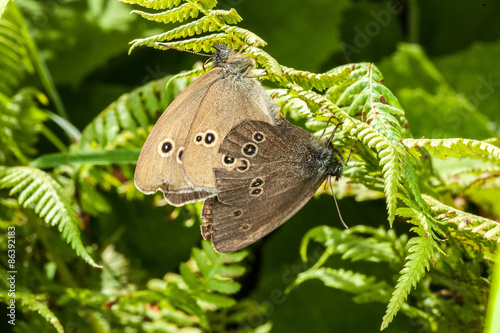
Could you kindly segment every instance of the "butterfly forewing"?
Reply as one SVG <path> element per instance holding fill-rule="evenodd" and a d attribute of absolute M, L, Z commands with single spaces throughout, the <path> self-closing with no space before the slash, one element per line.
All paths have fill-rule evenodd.
<path fill-rule="evenodd" d="M 150 194 L 160 190 L 167 192 L 179 193 L 191 191 L 191 187 L 185 180 L 182 172 L 183 164 L 183 156 L 178 157 L 181 149 L 185 148 L 188 135 L 185 125 L 192 123 L 205 96 L 211 86 L 221 79 L 217 69 L 209 72 L 199 78 L 181 93 L 169 106 L 161 116 L 153 128 L 142 149 L 135 171 L 135 186 L 144 193 Z M 171 143 L 171 152 L 162 151 L 162 146 Z"/>
<path fill-rule="evenodd" d="M 279 109 L 272 101 L 260 84 L 255 79 L 243 77 L 254 64 L 254 60 L 242 55 L 235 55 L 226 45 L 217 45 L 215 56 L 215 67 L 208 71 L 189 86 L 176 98 L 162 115 L 154 127 L 142 149 L 135 172 L 135 186 L 144 193 L 149 194 L 162 190 L 167 201 L 174 205 L 182 205 L 190 202 L 199 201 L 216 194 L 213 168 L 222 166 L 218 150 L 223 139 L 233 127 L 246 120 L 260 120 L 274 124 L 274 118 Z"/>

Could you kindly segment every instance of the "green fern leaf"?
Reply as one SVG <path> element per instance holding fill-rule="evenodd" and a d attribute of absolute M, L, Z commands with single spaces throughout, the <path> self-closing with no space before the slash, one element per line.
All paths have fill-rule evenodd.
<path fill-rule="evenodd" d="M 424 230 L 415 226 L 412 230 L 417 232 L 419 236 L 412 238 L 408 241 L 408 255 L 406 259 L 407 261 L 404 268 L 402 269 L 395 289 L 389 302 L 388 307 L 381 326 L 381 330 L 387 328 L 409 295 L 411 288 L 416 286 L 424 274 L 426 269 L 430 270 L 430 263 L 434 255 L 434 249 L 435 245 L 432 237 L 426 234 Z"/>
<path fill-rule="evenodd" d="M 261 49 L 256 47 L 250 46 L 245 51 L 245 53 L 255 59 L 258 64 L 267 71 L 268 76 L 265 77 L 272 80 L 278 77 L 282 76 L 282 71 L 281 67 L 277 61 L 266 52 Z"/>
<path fill-rule="evenodd" d="M 423 194 L 423 198 L 427 203 L 436 216 L 435 219 L 455 226 L 457 232 L 471 238 L 472 234 L 478 235 L 485 240 L 490 241 L 484 244 L 492 248 L 496 248 L 495 243 L 500 242 L 500 223 L 496 221 L 492 220 L 476 215 L 459 210 L 453 207 L 448 206 L 429 196 Z M 477 241 L 476 237 L 472 239 Z"/>
<path fill-rule="evenodd" d="M 34 68 L 29 53 L 26 37 L 23 30 L 24 23 L 22 18 L 14 2 L 4 6 L 5 11 L 0 18 L 0 69 L 2 73 L 2 80 L 0 80 L 0 93 L 10 96 L 19 88 L 21 82 L 27 73 L 34 73 Z"/>
<path fill-rule="evenodd" d="M 21 304 L 20 308 L 35 312 L 42 316 L 47 322 L 51 324 L 58 333 L 64 333 L 63 327 L 56 315 L 51 311 L 45 303 L 47 302 L 46 295 L 40 294 L 34 294 L 16 291 L 15 300 Z M 9 304 L 9 299 L 6 294 L 0 293 L 0 298 L 4 303 Z"/>
<path fill-rule="evenodd" d="M 228 12 L 221 11 L 213 12 L 208 16 L 173 29 L 165 33 L 143 39 L 140 39 L 133 42 L 133 47 L 144 45 L 152 46 L 155 43 L 174 40 L 173 39 L 189 37 L 209 32 L 219 31 L 221 25 L 228 21 L 231 22 L 239 22 L 241 19 L 236 12 L 233 10 Z"/>
<path fill-rule="evenodd" d="M 388 222 L 392 225 L 395 217 L 395 213 L 397 206 L 397 198 L 398 186 L 401 180 L 404 151 L 400 148 L 398 143 L 392 143 L 383 135 L 364 123 L 354 120 L 348 122 L 344 122 L 344 126 L 345 130 L 350 132 L 351 135 L 358 138 L 370 148 L 375 149 L 378 153 L 379 159 L 379 166 L 381 167 L 384 179 L 384 191 L 386 195 L 387 208 L 388 212 Z"/>
<path fill-rule="evenodd" d="M 194 4 L 186 3 L 178 7 L 164 12 L 158 13 L 153 14 L 137 10 L 134 10 L 130 13 L 135 13 L 148 20 L 157 22 L 170 23 L 181 22 L 189 18 L 195 18 L 200 14 L 200 9 Z"/>
<path fill-rule="evenodd" d="M 367 277 L 366 275 L 342 269 L 321 268 L 313 271 L 307 271 L 299 274 L 297 280 L 301 283 L 311 279 L 319 279 L 327 286 L 333 288 L 338 289 L 357 294 L 363 291 L 363 289 L 370 288 L 379 289 L 374 286 L 376 279 L 373 277 Z"/>
<path fill-rule="evenodd" d="M 381 73 L 375 65 L 370 63 L 356 64 L 350 73 L 349 78 L 345 83 L 334 87 L 326 92 L 329 99 L 342 108 L 346 108 L 346 112 L 351 116 L 361 116 L 361 119 L 369 124 L 388 139 L 397 142 L 401 140 L 402 130 L 408 122 L 404 116 L 404 112 L 399 102 L 392 92 L 383 85 L 383 77 Z"/>
<path fill-rule="evenodd" d="M 241 42 L 237 44 L 243 45 L 242 44 L 250 45 L 255 47 L 268 45 L 267 43 L 257 35 L 246 29 L 241 28 L 233 26 L 225 26 L 220 29 L 228 34 L 230 39 L 241 41 Z"/>
<path fill-rule="evenodd" d="M 281 66 L 283 73 L 283 78 L 276 80 L 279 82 L 289 82 L 300 86 L 305 89 L 310 89 L 314 88 L 321 91 L 330 88 L 339 84 L 347 79 L 352 69 L 348 67 L 344 67 L 338 70 L 330 71 L 326 73 L 320 74 L 311 73 L 306 71 L 300 71 L 287 67 Z"/>
<path fill-rule="evenodd" d="M 183 1 L 181 0 L 118 0 L 125 3 L 138 5 L 146 8 L 159 9 L 163 9 L 172 8 L 177 6 Z"/>
<path fill-rule="evenodd" d="M 129 54 L 136 47 L 144 45 L 152 47 L 156 49 L 167 50 L 172 48 L 188 50 L 191 50 L 195 52 L 200 52 L 213 53 L 212 45 L 223 43 L 227 44 L 230 46 L 236 45 L 232 41 L 228 40 L 226 34 L 221 33 L 219 34 L 213 34 L 202 37 L 199 37 L 181 41 L 172 42 L 164 43 L 156 42 L 155 39 L 161 37 L 161 35 L 154 36 L 150 38 L 140 39 L 134 40 L 130 49 L 129 50 Z"/>
<path fill-rule="evenodd" d="M 402 140 L 402 144 L 406 146 L 412 155 L 419 158 L 421 157 L 420 152 L 417 150 L 422 147 L 426 149 L 432 156 L 442 159 L 450 157 L 458 158 L 463 157 L 473 157 L 498 163 L 500 162 L 500 148 L 485 142 L 468 139 L 456 138 L 454 139 L 406 139 Z"/>
<path fill-rule="evenodd" d="M 80 238 L 79 221 L 73 209 L 69 198 L 64 192 L 60 185 L 51 177 L 41 170 L 29 167 L 0 167 L 0 188 L 11 188 L 9 195 L 19 194 L 18 199 L 19 203 L 25 207 L 33 208 L 35 212 L 46 222 L 53 226 L 57 226 L 62 235 L 80 257 L 94 267 L 99 267 L 87 252 Z"/>
<path fill-rule="evenodd" d="M 355 137 L 362 141 L 366 146 L 375 150 L 380 158 L 379 165 L 382 170 L 384 178 L 388 215 L 388 219 L 391 225 L 394 220 L 397 206 L 397 198 L 396 196 L 401 179 L 402 164 L 406 153 L 404 149 L 396 139 L 400 136 L 395 136 L 386 131 L 385 133 L 378 132 L 375 128 L 348 115 L 329 100 L 322 96 L 312 91 L 307 91 L 296 85 L 289 85 L 289 94 L 297 97 L 303 100 L 310 105 L 317 105 L 321 110 L 317 113 L 324 117 L 329 117 L 333 116 L 343 123 L 343 128 L 345 132 L 349 133 L 351 137 Z M 395 128 L 394 132 L 399 133 L 399 129 Z"/>
<path fill-rule="evenodd" d="M 194 315 L 199 318 L 200 324 L 205 330 L 210 331 L 209 324 L 206 313 L 200 306 L 196 301 L 195 297 L 190 293 L 181 289 L 175 284 L 167 284 L 167 295 L 174 306 L 186 312 Z"/>

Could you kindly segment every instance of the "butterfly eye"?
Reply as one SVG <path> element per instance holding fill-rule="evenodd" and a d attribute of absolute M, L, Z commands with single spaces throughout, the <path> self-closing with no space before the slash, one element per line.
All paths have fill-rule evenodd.
<path fill-rule="evenodd" d="M 167 138 L 159 144 L 158 149 L 158 151 L 161 156 L 162 157 L 166 157 L 172 154 L 174 150 L 175 146 L 174 141 L 168 138 Z"/>
<path fill-rule="evenodd" d="M 265 137 L 263 133 L 259 132 L 254 132 L 253 135 L 253 140 L 256 142 L 261 142 L 265 140 Z"/>
<path fill-rule="evenodd" d="M 242 151 L 242 153 L 245 155 L 250 157 L 256 154 L 258 149 L 256 145 L 252 143 L 247 143 L 243 146 Z"/>
<path fill-rule="evenodd" d="M 238 171 L 240 172 L 244 172 L 248 170 L 249 166 L 248 160 L 244 159 L 240 159 L 240 164 L 237 168 Z"/>

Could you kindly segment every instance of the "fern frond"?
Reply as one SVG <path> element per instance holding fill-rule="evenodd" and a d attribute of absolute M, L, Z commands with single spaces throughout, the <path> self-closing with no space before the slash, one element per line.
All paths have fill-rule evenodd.
<path fill-rule="evenodd" d="M 345 177 L 349 179 L 348 183 L 352 185 L 361 184 L 365 187 L 376 192 L 384 192 L 384 183 L 383 179 L 370 170 L 369 172 L 369 165 L 366 163 L 351 160 L 349 163 L 349 168 L 346 168 L 343 174 Z M 359 190 L 356 194 L 357 198 L 361 196 L 365 193 L 359 193 Z M 338 192 L 335 196 L 339 197 Z M 357 201 L 363 201 L 361 198 Z"/>
<path fill-rule="evenodd" d="M 307 271 L 299 274 L 296 280 L 298 284 L 302 283 L 308 280 L 314 279 L 318 279 L 321 281 L 328 287 L 337 289 L 357 295 L 354 301 L 360 301 L 360 303 L 371 302 L 375 301 L 380 302 L 384 302 L 389 299 L 390 291 L 389 285 L 384 281 L 377 282 L 375 277 L 370 277 L 363 274 L 341 269 L 324 268 L 326 267 Z"/>
<path fill-rule="evenodd" d="M 0 80 L 0 92 L 10 97 L 16 91 L 26 74 L 34 72 L 34 68 L 30 57 L 28 48 L 27 41 L 24 35 L 22 18 L 12 6 L 17 5 L 13 2 L 6 6 L 5 11 L 0 18 L 0 70 L 2 73 L 2 80 Z"/>
<path fill-rule="evenodd" d="M 283 78 L 275 78 L 275 81 L 282 83 L 292 83 L 300 86 L 305 89 L 310 89 L 314 88 L 321 91 L 330 88 L 339 84 L 347 79 L 351 70 L 349 67 L 345 67 L 338 70 L 326 72 L 328 73 L 317 74 L 305 71 L 301 71 L 283 66 L 281 66 L 283 73 Z"/>
<path fill-rule="evenodd" d="M 316 227 L 308 231 L 303 238 L 300 251 L 303 262 L 307 261 L 307 248 L 311 240 L 319 243 L 326 247 L 331 247 L 334 249 L 331 254 L 338 253 L 342 254 L 342 259 L 348 259 L 352 261 L 386 262 L 391 264 L 398 263 L 397 256 L 394 251 L 394 243 L 399 242 L 393 231 L 389 232 L 382 228 L 376 228 L 360 225 L 352 228 L 347 231 L 341 231 L 336 228 L 324 226 Z M 373 236 L 367 239 L 366 235 Z"/>
<path fill-rule="evenodd" d="M 229 39 L 240 41 L 239 46 L 244 44 L 253 46 L 257 47 L 260 46 L 264 46 L 268 44 L 257 35 L 246 29 L 240 28 L 239 27 L 226 25 L 226 26 L 221 27 L 221 30 L 225 32 L 229 37 Z"/>
<path fill-rule="evenodd" d="M 497 163 L 500 163 L 500 148 L 488 143 L 476 140 L 457 138 L 452 139 L 406 139 L 402 140 L 402 144 L 407 147 L 409 152 L 414 156 L 420 158 L 421 156 L 418 149 L 422 147 L 426 149 L 432 156 L 442 159 L 450 157 L 458 158 L 463 157 L 472 157 Z"/>
<path fill-rule="evenodd" d="M 58 333 L 64 333 L 63 327 L 56 315 L 50 310 L 46 304 L 47 300 L 46 295 L 40 294 L 33 294 L 24 292 L 20 292 L 16 291 L 15 300 L 21 304 L 21 306 L 16 306 L 22 309 L 32 311 L 37 313 L 44 318 L 47 322 L 51 324 Z M 0 293 L 0 298 L 4 303 L 9 304 L 9 299 L 6 294 Z"/>
<path fill-rule="evenodd" d="M 124 3 L 133 4 L 141 6 L 147 8 L 151 8 L 156 10 L 159 9 L 163 9 L 172 8 L 179 5 L 183 0 L 118 0 Z"/>
<path fill-rule="evenodd" d="M 232 41 L 227 39 L 227 35 L 221 33 L 219 34 L 211 34 L 206 36 L 189 39 L 180 41 L 163 43 L 154 41 L 154 39 L 160 36 L 154 36 L 150 38 L 140 39 L 134 40 L 132 45 L 129 51 L 129 53 L 136 47 L 144 45 L 152 47 L 156 49 L 163 50 L 167 50 L 172 48 L 188 50 L 191 50 L 195 52 L 200 52 L 213 53 L 212 45 L 223 43 L 233 46 L 236 44 Z"/>
<path fill-rule="evenodd" d="M 379 161 L 379 166 L 381 167 L 384 179 L 384 191 L 386 195 L 387 208 L 388 212 L 388 222 L 392 225 L 395 217 L 395 213 L 397 206 L 397 198 L 398 186 L 401 181 L 403 164 L 405 153 L 398 143 L 394 143 L 390 141 L 383 135 L 364 123 L 352 119 L 349 121 L 344 122 L 345 130 L 350 132 L 351 136 L 357 137 L 370 148 L 374 149 L 378 153 Z"/>
<path fill-rule="evenodd" d="M 173 9 L 164 12 L 158 13 L 153 14 L 137 10 L 134 10 L 130 13 L 135 13 L 148 20 L 157 22 L 170 23 L 181 22 L 189 18 L 196 18 L 200 12 L 200 8 L 196 5 L 188 2 Z"/>
<path fill-rule="evenodd" d="M 265 77 L 273 80 L 274 77 L 279 77 L 282 75 L 282 71 L 281 67 L 277 61 L 266 52 L 259 48 L 251 46 L 245 50 L 245 54 L 252 56 L 261 67 L 265 69 L 269 75 Z"/>
<path fill-rule="evenodd" d="M 450 172 L 450 176 L 457 176 L 465 174 L 474 174 L 478 175 L 485 174 L 496 174 L 500 173 L 500 166 L 491 165 L 487 164 L 488 165 L 480 165 L 468 167 L 466 167 L 454 170 L 455 171 Z M 483 177 L 486 178 L 488 177 Z"/>
<path fill-rule="evenodd" d="M 75 251 L 78 256 L 94 267 L 99 267 L 88 253 L 85 248 L 80 238 L 79 221 L 72 207 L 70 199 L 58 183 L 50 176 L 41 170 L 29 167 L 0 167 L 0 189 L 11 188 L 9 195 L 19 194 L 18 199 L 19 203 L 25 207 L 31 208 L 47 223 L 53 226 L 57 226 L 62 235 Z"/>
<path fill-rule="evenodd" d="M 497 243 L 500 242 L 500 222 L 492 220 L 476 215 L 459 210 L 453 207 L 448 206 L 427 195 L 423 195 L 423 198 L 431 208 L 435 215 L 435 219 L 455 226 L 458 232 L 466 235 L 471 234 L 475 234 L 480 235 L 483 239 Z M 494 243 L 489 242 L 485 245 L 494 248 L 496 247 Z"/>
<path fill-rule="evenodd" d="M 291 95 L 296 96 L 311 105 L 317 105 L 321 110 L 317 113 L 326 116 L 333 116 L 343 123 L 343 128 L 345 132 L 349 133 L 351 137 L 355 137 L 361 141 L 369 148 L 373 149 L 378 153 L 379 159 L 379 166 L 382 170 L 384 180 L 388 214 L 388 221 L 392 224 L 394 220 L 397 203 L 396 195 L 401 178 L 402 165 L 405 157 L 407 155 L 403 147 L 396 141 L 391 140 L 386 135 L 389 133 L 381 133 L 369 125 L 351 117 L 329 100 L 322 96 L 312 91 L 307 91 L 296 85 L 289 85 Z"/>
<path fill-rule="evenodd" d="M 411 238 L 408 242 L 408 255 L 406 259 L 407 261 L 404 268 L 401 271 L 397 284 L 390 300 L 381 326 L 381 330 L 385 329 L 392 321 L 394 317 L 400 309 L 410 293 L 411 288 L 416 286 L 425 273 L 425 269 L 430 270 L 430 263 L 434 256 L 434 240 L 422 229 L 418 227 L 415 227 L 411 229 L 416 232 L 419 236 Z"/>
<path fill-rule="evenodd" d="M 350 69 L 349 78 L 342 83 L 330 89 L 326 92 L 326 96 L 337 105 L 341 108 L 345 109 L 350 116 L 359 116 L 364 121 L 383 135 L 389 140 L 396 142 L 400 141 L 404 130 L 407 126 L 407 121 L 404 115 L 404 112 L 399 102 L 389 89 L 383 85 L 383 76 L 377 67 L 371 63 L 364 63 L 360 64 L 343 66 L 337 69 L 342 71 L 345 67 Z"/>
<path fill-rule="evenodd" d="M 200 19 L 173 29 L 165 33 L 143 39 L 139 39 L 132 42 L 134 48 L 141 45 L 152 45 L 158 42 L 170 41 L 174 39 L 189 37 L 203 33 L 217 31 L 225 24 L 233 24 L 241 21 L 241 18 L 233 8 L 231 11 L 214 11 L 210 13 L 211 14 Z"/>
<path fill-rule="evenodd" d="M 288 94 L 293 97 L 296 97 L 302 100 L 308 104 L 314 106 L 320 110 L 317 111 L 317 115 L 322 116 L 328 118 L 332 116 L 336 118 L 340 122 L 351 121 L 350 117 L 342 110 L 339 107 L 323 96 L 310 90 L 306 90 L 298 85 L 288 84 L 287 87 L 289 89 Z"/>

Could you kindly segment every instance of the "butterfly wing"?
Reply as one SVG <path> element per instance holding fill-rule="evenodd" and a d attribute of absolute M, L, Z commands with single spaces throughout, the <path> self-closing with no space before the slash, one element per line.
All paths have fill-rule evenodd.
<path fill-rule="evenodd" d="M 151 194 L 159 190 L 163 191 L 168 202 L 175 205 L 181 205 L 189 202 L 198 201 L 213 194 L 216 190 L 212 188 L 194 190 L 191 185 L 186 182 L 182 172 L 183 166 L 183 151 L 186 145 L 189 130 L 186 129 L 186 125 L 192 124 L 199 109 L 207 93 L 222 77 L 221 73 L 223 69 L 215 67 L 197 79 L 180 94 L 168 107 L 161 116 L 153 128 L 142 149 L 138 160 L 135 172 L 135 185 L 142 193 Z"/>
<path fill-rule="evenodd" d="M 326 156 L 330 156 L 327 149 L 319 144 L 310 134 L 299 128 L 284 122 L 274 126 L 264 122 L 248 121 L 231 131 L 222 144 L 220 150 L 224 156 L 236 159 L 232 164 L 214 171 L 217 185 L 218 195 L 205 201 L 202 214 L 205 223 L 202 227 L 202 234 L 205 239 L 211 238 L 215 249 L 221 253 L 233 252 L 249 245 L 268 234 L 286 221 L 305 205 L 328 175 L 321 167 Z"/>
<path fill-rule="evenodd" d="M 249 120 L 256 120 L 274 124 L 279 107 L 272 100 L 257 80 L 233 74 L 226 74 L 223 79 L 217 82 L 210 88 L 201 104 L 198 112 L 189 131 L 184 156 L 184 174 L 187 182 L 197 189 L 210 189 L 215 187 L 215 183 L 213 169 L 223 167 L 219 150 L 222 142 L 231 129 L 243 122 Z"/>

